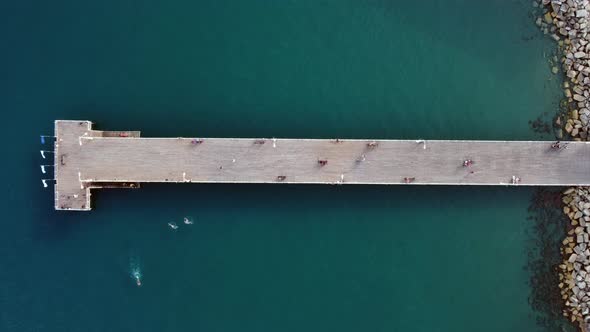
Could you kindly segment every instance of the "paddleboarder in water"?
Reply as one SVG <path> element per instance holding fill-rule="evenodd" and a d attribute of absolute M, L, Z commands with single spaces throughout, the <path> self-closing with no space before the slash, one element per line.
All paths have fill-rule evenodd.
<path fill-rule="evenodd" d="M 138 270 L 134 273 L 134 277 L 136 281 L 136 284 L 139 288 L 142 285 L 141 280 L 141 275 Z"/>

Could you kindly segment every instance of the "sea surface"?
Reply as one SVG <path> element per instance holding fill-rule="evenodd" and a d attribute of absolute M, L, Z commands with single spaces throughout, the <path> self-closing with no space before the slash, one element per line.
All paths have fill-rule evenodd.
<path fill-rule="evenodd" d="M 52 162 L 41 158 L 39 134 L 52 134 L 54 119 L 90 120 L 104 130 L 141 130 L 143 136 L 482 139 L 524 140 L 553 139 L 553 134 L 534 132 L 529 122 L 540 117 L 549 121 L 558 109 L 560 77 L 552 74 L 549 62 L 556 46 L 535 27 L 531 1 L 430 0 L 426 1 L 362 0 L 304 0 L 46 1 L 20 0 L 0 3 L 0 109 L 2 113 L 2 173 L 0 247 L 0 331 L 389 331 L 547 331 L 529 302 L 531 270 L 527 270 L 534 226 L 527 211 L 534 190 L 529 188 L 365 186 L 217 185 L 145 185 L 139 190 L 106 190 L 94 192 L 92 213 L 53 212 L 53 190 L 42 188 L 40 165 Z M 143 285 L 138 288 L 131 276 L 134 265 L 141 269 Z M 184 215 L 194 219 L 194 225 L 183 225 Z M 173 221 L 181 226 L 174 232 L 166 224 Z"/>

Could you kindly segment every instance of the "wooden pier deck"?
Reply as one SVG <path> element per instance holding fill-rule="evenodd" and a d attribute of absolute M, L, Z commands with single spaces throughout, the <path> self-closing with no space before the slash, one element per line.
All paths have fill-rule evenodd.
<path fill-rule="evenodd" d="M 391 140 L 362 140 L 203 138 L 196 141 L 192 138 L 141 138 L 139 132 L 110 132 L 93 130 L 90 121 L 59 121 L 55 122 L 56 143 L 55 148 L 55 208 L 59 210 L 91 210 L 90 190 L 94 188 L 136 188 L 140 183 L 159 182 L 230 183 L 257 183 L 423 185 L 515 185 L 538 186 L 569 186 L 590 185 L 590 142 L 568 142 L 566 149 L 551 149 L 551 141 L 511 141 Z M 473 165 L 464 167 L 463 160 L 473 160 Z M 514 176 L 520 178 L 520 182 L 512 184 Z M 324 166 L 319 161 L 326 161 Z"/>

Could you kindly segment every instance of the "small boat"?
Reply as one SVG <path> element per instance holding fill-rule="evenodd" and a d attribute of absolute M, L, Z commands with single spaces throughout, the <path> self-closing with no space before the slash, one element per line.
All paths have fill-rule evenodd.
<path fill-rule="evenodd" d="M 169 222 L 168 225 L 171 229 L 175 230 L 178 229 L 178 225 L 174 222 Z"/>
<path fill-rule="evenodd" d="M 188 225 L 193 224 L 193 220 L 192 222 L 191 218 L 188 217 L 184 217 L 183 222 L 184 220 L 184 223 Z"/>

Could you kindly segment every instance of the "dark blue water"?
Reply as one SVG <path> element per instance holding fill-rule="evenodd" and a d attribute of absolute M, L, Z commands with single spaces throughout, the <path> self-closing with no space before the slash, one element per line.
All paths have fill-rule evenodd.
<path fill-rule="evenodd" d="M 529 120 L 556 112 L 560 86 L 546 62 L 555 47 L 536 30 L 528 1 L 432 1 L 416 3 L 383 0 L 297 1 L 154 1 L 48 2 L 23 0 L 0 5 L 0 89 L 4 123 L 3 191 L 0 202 L 4 214 L 0 236 L 0 331 L 543 331 L 529 302 L 531 272 L 526 270 L 532 225 L 526 218 L 532 190 L 524 188 L 437 188 L 229 185 L 145 185 L 140 191 L 106 190 L 95 193 L 93 213 L 54 213 L 52 191 L 41 187 L 39 134 L 52 134 L 54 119 L 81 119 L 94 121 L 100 129 L 140 129 L 143 136 L 449 138 L 464 139 L 537 139 L 552 137 L 531 131 Z M 172 232 L 166 224 L 192 215 L 196 223 Z M 139 289 L 130 275 L 134 261 L 142 267 L 143 285 Z"/>

